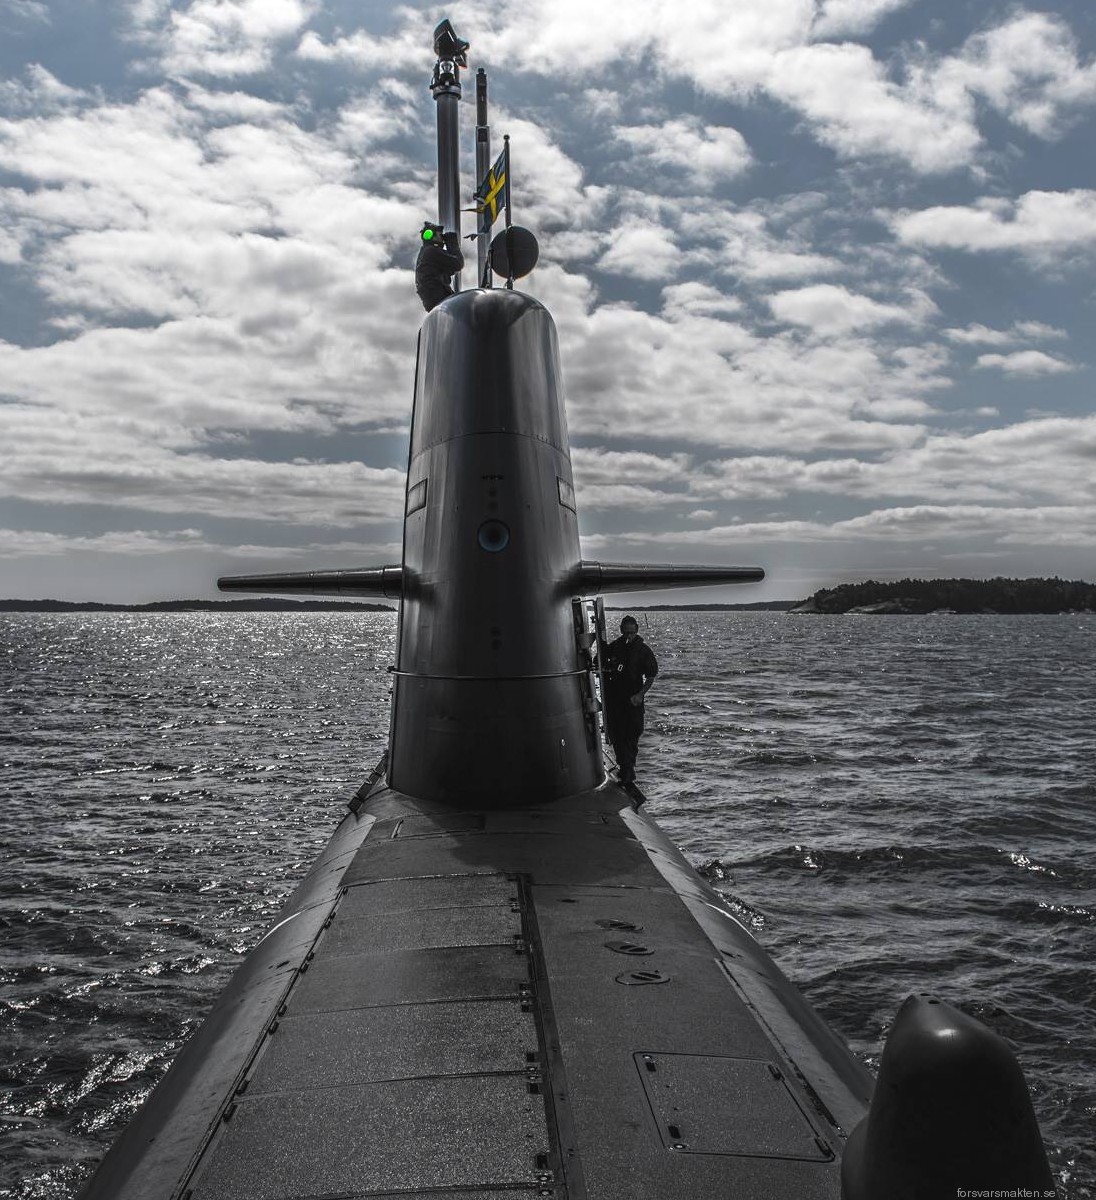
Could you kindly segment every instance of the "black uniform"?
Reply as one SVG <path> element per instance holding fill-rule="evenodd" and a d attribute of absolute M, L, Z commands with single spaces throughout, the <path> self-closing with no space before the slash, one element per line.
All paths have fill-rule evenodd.
<path fill-rule="evenodd" d="M 438 240 L 421 243 L 415 266 L 415 288 L 426 310 L 430 311 L 448 297 L 454 294 L 451 284 L 452 276 L 463 269 L 464 260 L 456 233 L 446 233 L 444 237 L 444 245 Z"/>
<path fill-rule="evenodd" d="M 644 718 L 643 702 L 633 706 L 629 698 L 644 691 L 657 674 L 658 668 L 654 654 L 637 633 L 630 644 L 623 635 L 605 647 L 603 661 L 605 688 L 607 732 L 616 754 L 622 783 L 634 781 L 639 738 L 643 730 Z"/>

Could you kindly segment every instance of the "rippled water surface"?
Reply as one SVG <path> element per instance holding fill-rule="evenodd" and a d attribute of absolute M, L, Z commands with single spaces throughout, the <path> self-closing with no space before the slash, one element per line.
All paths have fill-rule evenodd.
<path fill-rule="evenodd" d="M 910 991 L 934 992 L 973 1013 L 1014 1043 L 1026 1071 L 1062 1197 L 1096 1199 L 1096 702 L 1096 617 L 793 617 L 782 614 L 658 613 L 642 631 L 661 661 L 638 766 L 652 814 L 735 908 L 813 1004 L 874 1068 L 894 1010 Z M 0 1197 L 71 1198 L 115 1133 L 140 1104 L 316 855 L 386 742 L 394 614 L 27 614 L 0 616 L 0 1073 Z"/>

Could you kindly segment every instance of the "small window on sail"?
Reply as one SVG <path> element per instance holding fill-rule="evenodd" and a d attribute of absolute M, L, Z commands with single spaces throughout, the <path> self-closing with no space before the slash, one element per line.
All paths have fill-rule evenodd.
<path fill-rule="evenodd" d="M 570 483 L 561 477 L 557 477 L 559 503 L 577 514 L 575 495 L 573 487 Z"/>
<path fill-rule="evenodd" d="M 423 479 L 409 489 L 407 494 L 406 517 L 426 506 L 427 486 L 427 480 Z"/>

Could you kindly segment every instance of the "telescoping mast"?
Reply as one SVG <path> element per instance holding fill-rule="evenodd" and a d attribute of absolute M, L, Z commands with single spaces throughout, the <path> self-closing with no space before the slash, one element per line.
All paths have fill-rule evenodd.
<path fill-rule="evenodd" d="M 727 907 L 605 768 L 597 710 L 596 597 L 605 592 L 760 580 L 760 568 L 591 563 L 581 559 L 555 327 L 545 307 L 517 289 L 461 290 L 429 312 L 419 333 L 401 562 L 390 566 L 222 579 L 224 590 L 372 594 L 400 599 L 389 752 L 355 795 L 328 845 L 81 1194 L 88 1200 L 518 1200 L 535 1195 L 565 1200 L 953 1200 L 958 1188 L 1051 1188 L 1051 1179 L 1022 1075 L 1004 1041 L 939 999 L 911 996 L 895 1018 L 877 1082 L 812 1010 Z M 456 110 L 468 47 L 444 20 L 435 31 L 440 222 L 460 232 Z M 510 279 L 516 275 L 513 236 L 490 256 Z"/>

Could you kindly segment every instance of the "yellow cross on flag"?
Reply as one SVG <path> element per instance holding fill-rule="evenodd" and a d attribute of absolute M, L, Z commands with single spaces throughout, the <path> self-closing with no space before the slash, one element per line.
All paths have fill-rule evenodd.
<path fill-rule="evenodd" d="M 504 150 L 479 186 L 475 194 L 476 211 L 484 216 L 484 228 L 489 230 L 499 215 L 500 211 L 504 210 L 509 196 L 509 170 L 507 150 Z"/>

